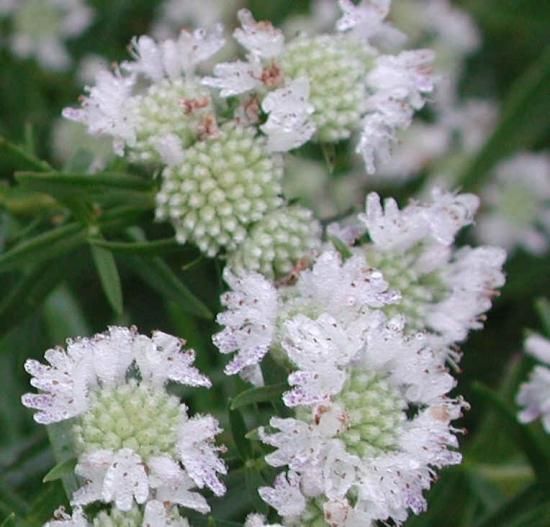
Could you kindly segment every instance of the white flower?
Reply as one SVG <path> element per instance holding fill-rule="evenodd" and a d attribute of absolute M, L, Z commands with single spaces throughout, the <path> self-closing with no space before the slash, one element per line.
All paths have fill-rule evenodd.
<path fill-rule="evenodd" d="M 189 417 L 187 407 L 166 391 L 166 383 L 173 382 L 185 385 L 210 387 L 210 381 L 193 366 L 194 352 L 182 350 L 183 341 L 162 332 L 154 332 L 151 338 L 138 334 L 134 328 L 111 327 L 108 332 L 68 342 L 67 351 L 56 349 L 45 352 L 49 367 L 29 359 L 26 364 L 27 371 L 33 375 L 31 382 L 41 393 L 23 395 L 23 405 L 40 410 L 34 418 L 39 422 L 48 424 L 74 418 L 70 431 L 78 459 L 76 473 L 86 479 L 86 484 L 74 494 L 73 500 L 76 505 L 85 505 L 94 501 L 113 502 L 121 511 L 130 511 L 135 503 L 142 504 L 148 499 L 167 500 L 204 513 L 209 509 L 203 497 L 190 489 L 207 486 L 220 496 L 225 490 L 216 473 L 226 474 L 225 464 L 218 457 L 219 448 L 214 443 L 214 437 L 221 431 L 216 420 L 210 416 Z"/>
<path fill-rule="evenodd" d="M 388 159 L 390 148 L 394 141 L 397 130 L 407 128 L 411 123 L 413 112 L 422 108 L 425 102 L 425 96 L 433 92 L 434 88 L 434 80 L 431 67 L 434 57 L 432 50 L 423 49 L 403 52 L 396 56 L 381 56 L 377 58 L 375 68 L 367 75 L 367 82 L 372 94 L 366 102 L 368 112 L 363 121 L 363 129 L 357 151 L 362 154 L 369 174 L 375 171 L 375 158 Z"/>
<path fill-rule="evenodd" d="M 85 505 L 95 501 L 114 502 L 117 508 L 123 511 L 130 511 L 135 501 L 143 505 L 149 496 L 149 486 L 148 479 L 142 459 L 130 449 L 125 448 L 115 453 L 107 450 L 99 450 L 86 455 L 81 458 L 75 469 L 76 474 L 80 476 L 86 481 L 85 485 L 73 494 L 72 503 L 78 505 Z"/>
<path fill-rule="evenodd" d="M 259 273 L 248 273 L 241 276 L 236 276 L 227 269 L 224 273 L 224 279 L 232 290 L 223 294 L 220 302 L 228 309 L 217 316 L 218 324 L 225 326 L 224 330 L 215 335 L 213 339 L 214 343 L 223 354 L 238 352 L 225 369 L 226 374 L 235 374 L 248 367 L 257 365 L 269 350 L 274 335 L 278 306 L 277 292 L 271 283 Z"/>
<path fill-rule="evenodd" d="M 402 298 L 401 308 L 411 326 L 421 329 L 429 329 L 442 336 L 447 344 L 463 340 L 471 329 L 481 328 L 480 316 L 490 308 L 495 289 L 504 285 L 504 276 L 502 270 L 506 254 L 500 249 L 494 247 L 464 248 L 457 250 L 453 247 L 454 239 L 461 228 L 471 223 L 480 201 L 475 195 L 446 193 L 435 188 L 431 204 L 412 203 L 400 211 L 394 199 L 386 200 L 383 208 L 376 193 L 368 196 L 366 213 L 358 217 L 366 225 L 372 243 L 365 246 L 368 262 L 380 269 L 392 287 L 401 292 Z"/>
<path fill-rule="evenodd" d="M 340 392 L 347 378 L 346 373 L 340 368 L 348 365 L 351 357 L 355 356 L 363 344 L 361 333 L 350 335 L 334 318 L 327 314 L 323 314 L 315 322 L 300 314 L 286 323 L 282 345 L 289 358 L 298 369 L 290 375 L 288 381 L 295 388 L 283 396 L 284 403 L 290 407 L 301 405 L 310 405 L 330 400 L 330 397 Z"/>
<path fill-rule="evenodd" d="M 205 499 L 201 494 L 191 491 L 195 484 L 192 478 L 173 460 L 167 457 L 156 457 L 149 460 L 148 465 L 150 470 L 149 477 L 150 486 L 156 490 L 156 497 L 158 501 L 176 504 L 203 513 L 209 512 L 210 508 Z"/>
<path fill-rule="evenodd" d="M 56 348 L 46 352 L 45 357 L 49 365 L 44 365 L 30 358 L 25 364 L 26 371 L 32 375 L 31 385 L 39 389 L 40 394 L 25 394 L 22 399 L 24 405 L 40 411 L 34 416 L 37 422 L 47 424 L 64 420 L 81 415 L 90 408 L 90 392 L 98 389 L 125 384 L 128 370 L 135 359 L 142 368 L 145 378 L 162 387 L 169 380 L 193 386 L 209 386 L 209 381 L 191 366 L 194 355 L 192 351 L 181 351 L 181 341 L 163 333 L 155 332 L 153 339 L 140 335 L 133 329 L 112 326 L 107 332 L 90 338 L 83 338 L 67 341 L 67 350 Z"/>
<path fill-rule="evenodd" d="M 168 380 L 187 385 L 210 387 L 211 383 L 207 377 L 199 373 L 193 365 L 195 358 L 194 350 L 182 350 L 185 341 L 159 331 L 154 331 L 151 338 L 140 336 L 135 340 L 135 356 L 142 378 L 151 382 L 156 385 L 164 385 Z"/>
<path fill-rule="evenodd" d="M 307 78 L 301 78 L 292 81 L 283 88 L 271 92 L 262 100 L 262 110 L 268 114 L 267 122 L 259 128 L 268 136 L 267 149 L 273 152 L 284 152 L 298 147 L 309 141 L 315 132 L 316 128 L 310 117 L 315 108 L 308 102 L 309 92 L 309 82 Z"/>
<path fill-rule="evenodd" d="M 62 111 L 65 118 L 87 125 L 90 135 L 109 135 L 113 137 L 113 147 L 117 155 L 122 155 L 125 143 L 132 144 L 136 141 L 136 133 L 130 110 L 130 99 L 134 85 L 134 78 L 122 76 L 118 70 L 112 73 L 106 70 L 97 73 L 95 86 L 86 89 L 88 95 L 83 98 L 82 109 L 66 108 Z"/>
<path fill-rule="evenodd" d="M 256 89 L 262 85 L 261 79 L 263 68 L 260 62 L 254 60 L 246 61 L 239 61 L 224 63 L 220 63 L 215 66 L 213 72 L 215 76 L 203 78 L 201 82 L 207 86 L 220 89 L 220 96 L 224 98 L 242 94 Z"/>
<path fill-rule="evenodd" d="M 406 250 L 418 243 L 425 240 L 447 246 L 452 244 L 455 236 L 460 229 L 473 222 L 473 218 L 479 204 L 479 199 L 473 194 L 456 194 L 442 192 L 438 189 L 433 189 L 433 203 L 427 206 L 413 203 L 401 211 L 393 198 L 388 198 L 382 207 L 379 196 L 373 192 L 367 196 L 366 213 L 359 215 L 359 220 L 364 223 L 374 244 L 381 250 Z"/>
<path fill-rule="evenodd" d="M 550 366 L 550 340 L 544 338 L 535 334 L 529 336 L 525 342 L 525 351 L 530 354 L 545 364 L 544 366 L 540 365 L 535 367 L 531 373 L 528 381 L 522 384 L 517 395 L 517 403 L 523 408 L 518 415 L 519 420 L 524 423 L 528 423 L 540 418 L 546 432 L 550 434 Z"/>
<path fill-rule="evenodd" d="M 533 334 L 528 337 L 525 342 L 525 348 L 527 353 L 528 353 L 537 359 L 545 363 L 550 364 L 550 340 L 547 339 L 536 334 Z"/>
<path fill-rule="evenodd" d="M 283 474 L 279 474 L 275 480 L 273 488 L 267 487 L 260 487 L 259 493 L 263 500 L 276 509 L 283 518 L 291 518 L 299 517 L 304 511 L 306 504 L 306 500 L 299 488 L 300 480 L 298 474 L 290 471 L 287 475 Z"/>
<path fill-rule="evenodd" d="M 343 261 L 340 255 L 335 250 L 325 250 L 316 260 L 312 268 L 301 273 L 295 288 L 296 301 L 302 302 L 320 314 L 325 311 L 338 319 L 352 321 L 372 308 L 379 308 L 397 302 L 400 296 L 394 291 L 388 290 L 388 285 L 381 273 L 369 266 L 365 259 L 359 255 L 355 255 Z"/>
<path fill-rule="evenodd" d="M 550 245 L 550 154 L 520 153 L 498 165 L 495 170 L 494 178 L 484 189 L 482 195 L 486 207 L 480 217 L 475 233 L 482 242 L 498 245 L 510 251 L 520 247 L 534 254 L 542 254 L 547 251 Z"/>
<path fill-rule="evenodd" d="M 227 470 L 223 461 L 218 456 L 218 452 L 223 449 L 214 445 L 214 437 L 221 432 L 217 421 L 212 416 L 196 416 L 184 423 L 178 433 L 178 440 L 177 447 L 178 455 L 186 471 L 200 489 L 207 485 L 218 497 L 225 493 L 225 486 L 218 478 L 217 473 L 226 474 Z"/>
<path fill-rule="evenodd" d="M 506 258 L 505 252 L 499 247 L 483 247 L 475 248 L 465 247 L 456 251 L 451 261 L 440 270 L 440 275 L 448 289 L 447 297 L 431 307 L 427 314 L 426 321 L 428 326 L 437 332 L 446 336 L 449 340 L 458 342 L 465 339 L 469 330 L 483 328 L 483 322 L 482 315 L 491 308 L 492 298 L 496 289 L 504 285 L 505 277 L 501 270 Z"/>
<path fill-rule="evenodd" d="M 271 59 L 280 56 L 284 48 L 284 35 L 281 31 L 273 27 L 271 23 L 266 21 L 257 22 L 250 11 L 246 9 L 241 9 L 238 13 L 238 17 L 241 24 L 241 28 L 237 28 L 234 32 L 235 39 L 255 57 L 266 59 Z"/>
<path fill-rule="evenodd" d="M 400 31 L 384 21 L 389 13 L 390 9 L 391 0 L 363 0 L 357 5 L 350 0 L 337 0 L 343 14 L 336 24 L 336 28 L 340 31 L 347 31 L 351 30 L 356 35 L 369 41 L 373 39 L 382 40 L 392 46 L 398 46 L 403 44 L 407 37 Z"/>
<path fill-rule="evenodd" d="M 203 29 L 198 29 L 191 33 L 185 30 L 181 31 L 177 40 L 168 39 L 158 44 L 150 37 L 142 36 L 132 40 L 131 52 L 135 60 L 131 62 L 123 62 L 122 68 L 132 73 L 144 75 L 153 81 L 158 81 L 166 77 L 173 79 L 179 78 L 181 75 L 188 76 L 192 75 L 197 66 L 210 58 L 224 46 L 223 27 L 219 24 L 214 27 L 213 31 L 209 32 Z"/>
<path fill-rule="evenodd" d="M 367 525 L 374 520 L 402 522 L 407 518 L 409 510 L 417 514 L 426 508 L 423 492 L 431 486 L 434 469 L 460 462 L 461 456 L 454 450 L 457 446 L 455 431 L 450 425 L 451 421 L 459 417 L 464 404 L 459 400 L 448 399 L 446 394 L 456 385 L 422 335 L 406 337 L 402 321 L 376 320 L 354 337 L 363 341 L 362 347 L 348 349 L 349 355 L 341 357 L 339 367 L 345 375 L 345 382 L 320 403 L 303 401 L 305 407 L 293 418 L 272 418 L 270 423 L 277 433 L 260 432 L 262 440 L 277 449 L 265 458 L 274 467 L 287 466 L 293 475 L 288 482 L 281 476 L 273 489 L 262 489 L 261 494 L 284 517 L 304 513 L 303 500 L 311 499 L 322 500 L 324 514 L 334 512 L 343 521 L 334 525 Z M 304 333 L 303 342 L 309 340 L 312 346 L 321 342 L 317 334 L 310 338 Z M 342 354 L 346 343 L 340 338 L 333 341 Z M 355 506 L 351 507 L 346 499 L 354 495 Z M 303 320 L 295 319 L 297 324 L 307 325 Z"/>
<path fill-rule="evenodd" d="M 343 261 L 336 251 L 328 250 L 319 256 L 311 269 L 302 271 L 296 284 L 282 290 L 282 299 L 275 288 L 267 279 L 256 273 L 243 273 L 238 277 L 226 270 L 225 278 L 232 290 L 222 296 L 222 304 L 228 309 L 217 316 L 217 322 L 226 329 L 214 336 L 214 343 L 222 353 L 239 352 L 225 370 L 228 375 L 259 364 L 272 345 L 280 345 L 283 336 L 275 330 L 296 314 L 303 313 L 308 315 L 326 312 L 339 321 L 353 322 L 370 309 L 397 302 L 400 296 L 390 290 L 381 273 L 369 267 L 364 258 L 358 255 Z"/>
<path fill-rule="evenodd" d="M 222 26 L 217 26 L 210 32 L 199 28 L 192 33 L 182 31 L 177 40 L 168 40 L 158 43 L 148 36 L 142 36 L 132 39 L 131 51 L 134 60 L 124 62 L 113 74 L 106 70 L 98 72 L 95 86 L 85 88 L 89 95 L 84 97 L 81 109 L 67 108 L 62 112 L 66 118 L 85 124 L 92 135 L 112 136 L 115 153 L 121 156 L 127 151 L 133 161 L 174 165 L 182 162 L 185 156 L 185 149 L 195 142 L 204 131 L 205 122 L 214 121 L 212 103 L 209 92 L 194 78 L 194 71 L 199 64 L 207 60 L 223 46 Z"/>

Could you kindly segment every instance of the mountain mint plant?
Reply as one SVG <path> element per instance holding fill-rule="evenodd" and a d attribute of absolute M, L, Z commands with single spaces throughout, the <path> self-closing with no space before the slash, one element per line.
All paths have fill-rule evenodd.
<path fill-rule="evenodd" d="M 527 335 L 524 349 L 539 362 L 523 385 L 508 375 L 502 394 L 469 382 L 485 368 L 498 379 L 517 332 L 531 315 L 523 288 L 545 287 L 550 228 L 548 154 L 524 151 L 498 163 L 498 144 L 540 144 L 533 133 L 521 143 L 526 121 L 514 128 L 514 115 L 527 100 L 537 110 L 546 61 L 533 67 L 507 107 L 503 127 L 483 146 L 498 121 L 495 98 L 463 98 L 501 78 L 468 83 L 466 58 L 481 46 L 482 36 L 470 16 L 446 0 L 339 0 L 307 0 L 312 16 L 293 3 L 157 0 L 149 5 L 88 6 L 84 0 L 0 0 L 0 21 L 10 50 L 0 56 L 10 80 L 0 94 L 13 92 L 9 71 L 33 67 L 19 59 L 33 56 L 48 72 L 21 86 L 21 105 L 32 119 L 43 116 L 33 104 L 43 99 L 65 118 L 50 134 L 54 152 L 49 161 L 37 158 L 46 131 L 16 122 L 24 147 L 0 137 L 1 169 L 14 167 L 0 185 L 0 271 L 6 291 L 0 306 L 0 335 L 29 316 L 24 329 L 0 340 L 0 381 L 8 395 L 25 393 L 2 351 L 14 349 L 34 389 L 20 398 L 29 418 L 46 427 L 56 465 L 44 476 L 44 460 L 51 460 L 42 432 L 6 449 L 0 436 L 0 512 L 15 510 L 0 525 L 34 527 L 369 527 L 440 524 L 456 513 L 458 525 L 497 525 L 508 513 L 513 526 L 546 512 L 547 456 L 539 440 L 550 427 L 550 343 L 540 334 Z M 479 400 L 507 418 L 504 449 L 495 437 L 493 466 L 482 435 L 460 450 L 464 429 L 461 419 L 471 406 L 460 394 L 476 403 L 467 427 L 480 431 Z M 493 324 L 472 348 L 487 348 L 480 367 L 468 342 L 471 331 L 483 329 L 508 273 L 514 276 L 497 305 L 496 323 L 509 324 L 502 343 Z M 30 484 L 28 503 L 9 489 L 28 474 L 43 476 L 55 506 Z M 0 407 L 0 422 L 9 442 L 29 426 Z M 64 43 L 90 26 L 99 47 L 88 50 L 87 37 L 66 48 Z M 528 512 L 506 495 L 519 487 L 530 503 Z M 123 28 L 128 50 L 119 49 L 110 36 Z M 167 329 L 143 335 L 131 323 Z M 522 310 L 501 308 L 513 297 Z M 533 272 L 517 273 L 525 257 Z M 105 298 L 96 297 L 93 280 L 100 284 Z M 440 494 L 430 492 L 444 472 Z M 517 435 L 525 452 L 512 451 Z M 21 461 L 29 452 L 41 465 Z M 88 82 L 77 104 L 69 101 Z M 65 98 L 55 98 L 60 85 L 66 88 Z M 34 351 L 48 347 L 41 361 Z"/>

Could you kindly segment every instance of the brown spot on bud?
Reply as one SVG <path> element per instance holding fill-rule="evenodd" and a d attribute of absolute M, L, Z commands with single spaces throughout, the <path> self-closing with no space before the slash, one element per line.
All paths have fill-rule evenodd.
<path fill-rule="evenodd" d="M 283 82 L 284 78 L 282 70 L 278 64 L 272 61 L 271 65 L 263 69 L 261 77 L 261 81 L 266 87 L 273 88 L 280 86 Z"/>
<path fill-rule="evenodd" d="M 195 111 L 208 107 L 210 103 L 210 97 L 206 96 L 192 99 L 184 99 L 181 101 L 181 105 L 183 108 L 185 114 L 189 114 Z"/>
<path fill-rule="evenodd" d="M 203 119 L 198 128 L 199 138 L 202 140 L 218 136 L 219 132 L 219 128 L 216 120 L 214 114 L 207 114 Z"/>

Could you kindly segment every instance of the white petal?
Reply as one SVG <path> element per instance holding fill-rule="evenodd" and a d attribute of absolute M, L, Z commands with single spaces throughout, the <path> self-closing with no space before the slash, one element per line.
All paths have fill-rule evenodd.
<path fill-rule="evenodd" d="M 280 56 L 284 48 L 284 37 L 282 31 L 274 28 L 271 23 L 266 21 L 256 22 L 251 12 L 245 8 L 238 11 L 238 17 L 242 27 L 234 30 L 234 36 L 237 41 L 250 52 L 254 55 L 263 59 L 271 59 Z"/>

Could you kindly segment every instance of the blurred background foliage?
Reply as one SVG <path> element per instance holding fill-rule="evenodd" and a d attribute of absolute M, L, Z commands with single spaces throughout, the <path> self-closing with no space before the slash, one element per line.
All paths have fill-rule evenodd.
<path fill-rule="evenodd" d="M 66 498 L 60 480 L 42 483 L 43 476 L 56 464 L 45 429 L 34 424 L 30 412 L 19 404 L 20 396 L 30 388 L 23 367 L 24 359 L 41 357 L 46 348 L 61 344 L 67 336 L 94 334 L 110 324 L 136 324 L 144 334 L 156 328 L 185 337 L 197 351 L 198 366 L 213 378 L 215 389 L 181 393 L 195 411 L 213 411 L 227 428 L 222 440 L 229 446 L 230 492 L 222 499 L 213 499 L 212 519 L 198 519 L 196 525 L 240 525 L 244 513 L 264 507 L 253 491 L 259 479 L 269 477 L 257 442 L 244 439 L 244 432 L 258 426 L 272 408 L 269 402 L 252 401 L 259 412 L 250 412 L 247 403 L 230 413 L 228 401 L 244 390 L 244 383 L 222 375 L 223 362 L 209 340 L 216 328 L 212 316 L 219 311 L 221 263 L 201 257 L 194 249 L 175 245 L 170 227 L 153 223 L 152 186 L 127 179 L 86 188 L 77 177 L 74 185 L 19 175 L 17 184 L 14 171 L 49 171 L 53 165 L 51 127 L 63 107 L 74 103 L 83 89 L 74 80 L 74 72 L 54 73 L 12 56 L 4 46 L 0 49 L 0 328 L 0 526 L 21 525 L 32 527 L 41 525 Z M 415 527 L 539 527 L 550 526 L 550 468 L 548 439 L 539 425 L 520 427 L 515 423 L 514 394 L 532 364 L 521 352 L 525 328 L 543 330 L 534 299 L 550 294 L 550 260 L 518 252 L 507 264 L 508 282 L 490 314 L 484 331 L 475 333 L 463 347 L 464 356 L 458 389 L 473 406 L 462 422 L 467 431 L 462 442 L 465 464 L 444 473 L 429 495 L 429 512 L 406 523 Z M 483 33 L 483 46 L 468 61 L 462 87 L 463 93 L 498 100 L 503 108 L 502 121 L 463 179 L 465 189 L 476 189 L 497 160 L 519 149 L 547 147 L 550 136 L 550 48 L 548 41 L 550 2 L 535 0 L 463 0 L 458 3 L 471 14 Z M 71 54 L 78 59 L 91 52 L 115 61 L 125 58 L 131 36 L 146 33 L 160 2 L 149 0 L 90 0 L 98 14 L 92 26 L 81 38 L 69 43 Z M 268 18 L 276 24 L 292 13 L 308 13 L 308 0 L 248 1 L 257 18 Z M 85 199 L 92 194 L 101 214 Z M 110 170 L 118 172 L 126 169 L 115 164 Z M 164 240 L 148 245 L 144 240 Z"/>

